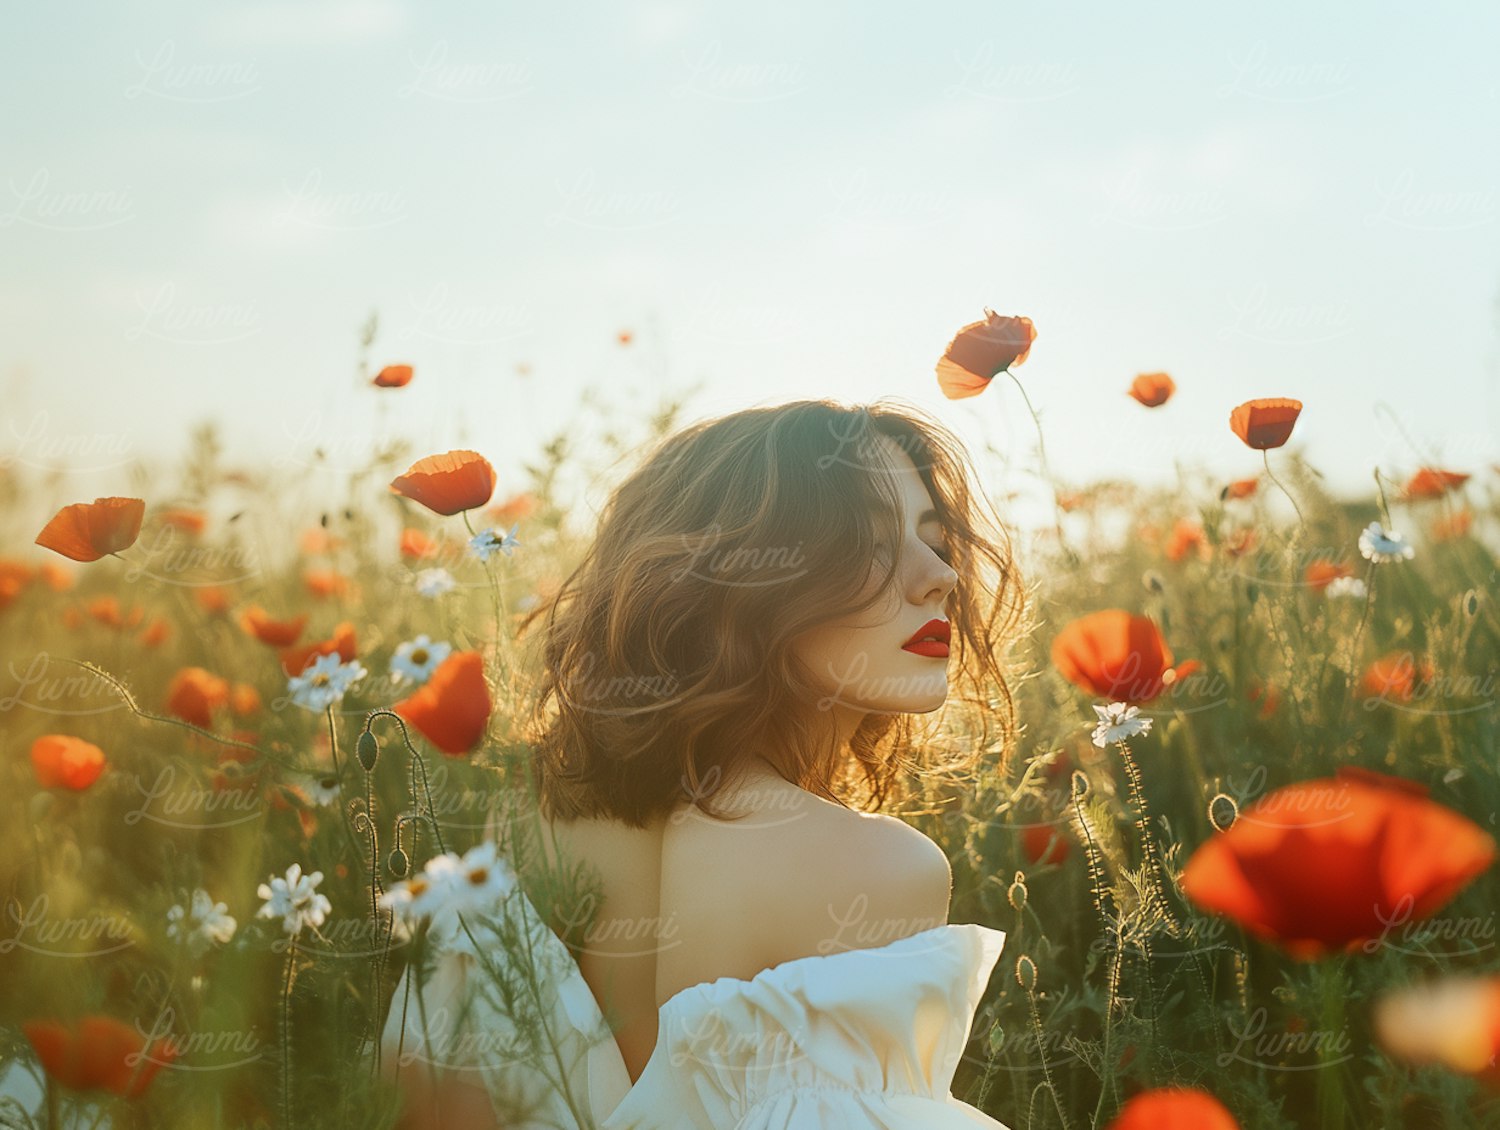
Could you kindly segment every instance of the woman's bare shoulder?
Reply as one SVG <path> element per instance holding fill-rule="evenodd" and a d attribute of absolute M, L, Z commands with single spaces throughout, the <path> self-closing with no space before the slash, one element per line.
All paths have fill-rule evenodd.
<path fill-rule="evenodd" d="M 663 842 L 661 895 L 663 914 L 682 925 L 683 952 L 663 963 L 662 997 L 685 985 L 720 976 L 750 977 L 763 968 L 801 957 L 880 945 L 947 922 L 952 873 L 943 849 L 916 828 L 893 816 L 855 812 L 783 782 L 786 792 L 767 786 L 750 815 L 734 823 L 714 821 L 697 812 L 668 820 Z"/>

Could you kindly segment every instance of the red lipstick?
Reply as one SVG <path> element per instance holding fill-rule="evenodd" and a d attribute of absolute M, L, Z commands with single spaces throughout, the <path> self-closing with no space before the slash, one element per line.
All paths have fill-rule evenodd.
<path fill-rule="evenodd" d="M 945 658 L 949 656 L 950 629 L 948 621 L 934 618 L 925 624 L 907 641 L 902 645 L 902 649 L 924 657 Z"/>

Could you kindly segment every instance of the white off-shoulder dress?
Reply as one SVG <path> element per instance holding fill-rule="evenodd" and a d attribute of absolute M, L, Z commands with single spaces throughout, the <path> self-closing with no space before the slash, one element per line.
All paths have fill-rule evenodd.
<path fill-rule="evenodd" d="M 476 943 L 500 969 L 515 972 L 517 963 L 488 924 L 465 915 L 470 933 L 436 943 L 436 964 L 419 985 L 409 964 L 397 986 L 382 1037 L 383 1064 L 425 1064 L 486 1088 L 502 1125 L 523 1130 L 709 1130 L 1008 1130 L 1005 1125 L 952 1095 L 950 1087 L 970 1036 L 974 1016 L 1004 944 L 1005 932 L 978 924 L 945 924 L 880 945 L 796 958 L 764 970 L 747 980 L 727 976 L 683 989 L 660 1006 L 657 1045 L 634 1086 L 604 1016 L 565 943 L 551 931 L 518 886 L 505 898 L 507 922 L 524 922 L 526 939 L 535 988 L 507 1001 L 474 954 Z"/>

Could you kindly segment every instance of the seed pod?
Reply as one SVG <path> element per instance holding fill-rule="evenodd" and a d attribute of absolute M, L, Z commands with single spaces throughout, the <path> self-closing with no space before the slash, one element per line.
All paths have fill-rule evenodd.
<path fill-rule="evenodd" d="M 365 730 L 358 737 L 356 751 L 360 764 L 367 773 L 373 771 L 378 759 L 379 748 L 377 740 L 372 732 Z"/>
<path fill-rule="evenodd" d="M 398 846 L 392 850 L 388 858 L 388 869 L 396 878 L 403 878 L 409 871 L 409 856 Z"/>
<path fill-rule="evenodd" d="M 1008 900 L 1012 908 L 1018 911 L 1022 910 L 1026 904 L 1028 892 L 1023 872 L 1017 871 L 1014 879 L 1007 892 Z"/>
<path fill-rule="evenodd" d="M 1208 807 L 1208 816 L 1212 825 L 1220 832 L 1227 832 L 1238 819 L 1239 814 L 1237 805 L 1233 798 L 1223 793 L 1217 793 L 1210 801 Z"/>

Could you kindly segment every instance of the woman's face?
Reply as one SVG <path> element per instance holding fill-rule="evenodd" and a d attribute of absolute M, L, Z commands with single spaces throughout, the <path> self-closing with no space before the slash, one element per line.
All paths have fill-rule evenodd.
<path fill-rule="evenodd" d="M 860 595 L 865 598 L 877 586 L 885 565 L 895 553 L 898 564 L 889 590 L 869 610 L 848 620 L 814 628 L 798 637 L 793 649 L 817 679 L 824 696 L 819 708 L 833 710 L 857 724 L 857 717 L 872 711 L 923 713 L 938 709 L 947 697 L 947 648 L 940 643 L 911 643 L 929 628 L 942 640 L 947 623 L 946 601 L 959 579 L 945 559 L 944 532 L 931 497 L 910 457 L 892 441 L 879 437 L 889 455 L 902 500 L 902 543 L 898 546 L 877 546 L 877 562 Z"/>

